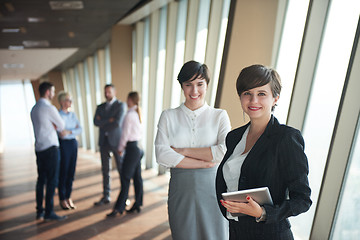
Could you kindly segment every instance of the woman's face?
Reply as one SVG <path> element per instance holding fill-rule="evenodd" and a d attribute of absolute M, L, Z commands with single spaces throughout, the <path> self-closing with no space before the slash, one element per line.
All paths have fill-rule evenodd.
<path fill-rule="evenodd" d="M 67 109 L 71 107 L 72 101 L 71 97 L 70 96 L 66 96 L 63 100 L 61 104 L 61 105 L 63 109 Z"/>
<path fill-rule="evenodd" d="M 278 100 L 280 96 L 273 97 L 270 85 L 270 83 L 266 84 L 266 85 L 251 89 L 242 93 L 240 97 L 241 105 L 244 112 L 252 119 L 269 118 L 271 114 L 271 110 Z"/>
<path fill-rule="evenodd" d="M 205 79 L 202 79 L 198 78 L 192 81 L 187 81 L 182 83 L 182 87 L 186 101 L 185 99 L 185 105 L 192 110 L 195 110 L 203 105 L 205 101 L 205 97 L 207 88 L 207 83 Z"/>

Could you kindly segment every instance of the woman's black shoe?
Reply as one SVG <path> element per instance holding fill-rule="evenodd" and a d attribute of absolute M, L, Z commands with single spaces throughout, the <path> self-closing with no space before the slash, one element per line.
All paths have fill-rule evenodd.
<path fill-rule="evenodd" d="M 122 212 L 119 211 L 114 209 L 112 212 L 106 215 L 108 217 L 117 217 L 115 216 L 119 214 L 120 215 L 122 215 Z"/>
<path fill-rule="evenodd" d="M 137 211 L 138 214 L 141 210 L 140 207 L 141 206 L 134 206 L 134 204 L 130 210 L 126 210 L 127 213 L 134 213 L 132 212 Z"/>

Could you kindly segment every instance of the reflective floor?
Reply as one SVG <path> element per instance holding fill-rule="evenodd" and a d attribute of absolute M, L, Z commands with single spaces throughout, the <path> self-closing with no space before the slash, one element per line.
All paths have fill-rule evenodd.
<path fill-rule="evenodd" d="M 100 164 L 99 155 L 80 149 L 73 189 L 72 198 L 78 209 L 65 211 L 60 208 L 57 194 L 54 199 L 55 210 L 58 215 L 67 215 L 69 219 L 59 222 L 44 222 L 40 220 L 35 220 L 35 184 L 37 175 L 36 170 L 35 154 L 31 146 L 11 149 L 7 148 L 5 152 L 0 154 L 0 239 L 74 239 L 78 240 L 85 239 L 119 239 L 123 240 L 130 239 L 171 239 L 167 215 L 167 195 L 168 179 L 167 175 L 158 176 L 154 170 L 143 170 L 144 188 L 144 205 L 140 213 L 124 214 L 113 219 L 106 218 L 106 214 L 110 212 L 119 192 L 119 177 L 116 171 L 112 171 L 112 204 L 94 207 L 93 203 L 100 199 L 102 190 L 102 180 L 100 172 Z M 133 201 L 133 186 L 131 185 L 129 196 L 130 207 Z"/>

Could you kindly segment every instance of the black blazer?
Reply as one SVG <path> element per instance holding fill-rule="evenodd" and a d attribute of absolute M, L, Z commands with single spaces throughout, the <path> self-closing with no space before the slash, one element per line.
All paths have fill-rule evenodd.
<path fill-rule="evenodd" d="M 121 134 L 121 130 L 122 122 L 124 118 L 126 108 L 124 103 L 117 100 L 110 107 L 109 111 L 106 111 L 106 102 L 101 104 L 97 106 L 96 111 L 94 118 L 94 124 L 99 127 L 99 146 L 103 146 L 106 132 L 108 133 L 108 140 L 110 145 L 117 148 L 120 140 Z M 110 123 L 109 120 L 111 118 L 116 119 Z M 98 120 L 98 116 L 100 117 Z"/>
<path fill-rule="evenodd" d="M 312 203 L 310 196 L 311 192 L 308 181 L 308 165 L 307 158 L 304 152 L 304 141 L 300 131 L 285 125 L 281 125 L 275 117 L 272 116 L 265 130 L 248 154 L 241 168 L 241 172 L 238 184 L 238 189 L 241 190 L 268 186 L 273 200 L 274 206 L 266 205 L 264 207 L 266 211 L 266 224 L 278 224 L 282 221 L 291 216 L 295 216 L 308 210 Z M 216 179 L 216 189 L 219 207 L 225 218 L 226 216 L 226 210 L 220 203 L 221 193 L 228 191 L 223 175 L 223 167 L 225 163 L 232 154 L 234 149 L 241 139 L 246 129 L 250 123 L 248 124 L 239 128 L 235 129 L 228 133 L 226 140 L 227 151 L 218 169 Z M 257 224 L 252 216 L 250 222 Z M 242 219 L 247 217 L 238 217 Z"/>

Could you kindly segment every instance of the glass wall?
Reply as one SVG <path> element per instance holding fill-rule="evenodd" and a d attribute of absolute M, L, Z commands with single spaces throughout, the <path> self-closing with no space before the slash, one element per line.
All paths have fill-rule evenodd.
<path fill-rule="evenodd" d="M 354 139 L 354 143 L 352 148 L 352 152 L 349 160 L 349 164 L 341 198 L 338 212 L 337 217 L 335 221 L 335 226 L 334 231 L 331 238 L 335 240 L 339 240 L 343 239 L 350 240 L 355 240 L 359 239 L 360 233 L 359 225 L 360 225 L 359 211 L 360 209 L 360 195 L 359 191 L 360 181 L 360 119 L 359 117 L 357 131 Z"/>
<path fill-rule="evenodd" d="M 325 166 L 329 150 L 330 143 L 338 110 L 339 104 L 353 43 L 360 11 L 360 2 L 355 0 L 333 0 L 330 6 L 321 46 L 317 67 L 313 81 L 309 103 L 307 110 L 304 126 L 303 133 L 306 144 L 305 151 L 308 157 L 310 170 L 309 177 L 310 186 L 312 190 L 312 196 L 313 204 L 310 211 L 296 219 L 299 221 L 310 222 L 314 215 L 321 185 Z M 310 234 L 311 225 L 307 224 L 305 228 L 302 227 L 304 239 Z"/>
<path fill-rule="evenodd" d="M 133 67 L 134 79 L 133 89 L 140 92 L 142 96 L 142 102 L 144 126 L 147 126 L 143 144 L 146 155 L 146 167 L 156 167 L 153 142 L 156 134 L 157 125 L 160 114 L 165 109 L 178 107 L 183 100 L 181 88 L 177 80 L 177 75 L 185 61 L 194 60 L 210 65 L 211 74 L 217 68 L 216 78 L 218 78 L 225 38 L 230 1 L 226 0 L 218 1 L 214 2 L 210 0 L 183 0 L 172 2 L 151 13 L 140 21 L 136 22 L 133 35 L 134 50 L 133 54 L 134 58 L 132 66 Z M 215 97 L 218 79 L 214 79 L 211 88 L 207 93 L 207 100 L 210 100 L 209 104 L 213 104 Z M 216 41 L 215 47 L 208 47 L 209 35 L 218 37 L 219 41 Z M 210 20 L 212 14 L 219 15 L 215 22 Z M 214 3 L 221 6 L 218 8 L 212 8 Z M 205 63 L 206 58 L 209 62 Z"/>
<path fill-rule="evenodd" d="M 282 86 L 281 96 L 279 100 L 274 114 L 281 123 L 286 123 L 286 121 L 290 103 L 291 95 L 293 88 L 294 80 L 299 57 L 300 50 L 304 32 L 304 28 L 308 9 L 309 1 L 289 0 L 287 5 L 281 38 L 280 46 L 275 68 L 281 76 Z"/>
<path fill-rule="evenodd" d="M 309 79 L 301 78 L 296 79 L 300 82 L 296 91 L 306 94 L 306 91 L 299 90 L 299 86 L 306 86 L 305 82 L 309 82 L 308 86 L 309 98 L 304 94 L 295 95 L 295 102 L 304 102 L 306 111 L 302 113 L 297 107 L 291 113 L 299 119 L 303 118 L 303 124 L 298 128 L 302 131 L 305 141 L 305 151 L 308 157 L 310 173 L 309 178 L 312 195 L 313 204 L 309 211 L 294 218 L 290 218 L 295 239 L 309 239 L 313 220 L 323 179 L 325 166 L 327 161 L 332 137 L 334 133 L 335 122 L 338 112 L 340 99 L 342 94 L 357 25 L 360 12 L 360 2 L 355 0 L 335 0 L 329 1 L 325 23 L 321 33 L 321 41 L 318 49 L 303 43 L 309 29 L 314 29 L 313 23 L 321 24 L 318 12 L 318 5 L 314 7 L 314 1 L 310 7 L 308 1 L 300 1 L 288 0 L 281 35 L 281 40 L 278 55 L 276 61 L 276 68 L 282 78 L 283 89 L 275 114 L 281 123 L 286 123 L 293 96 L 294 79 L 298 77 L 299 71 L 308 71 L 314 68 L 314 74 L 300 75 L 310 77 Z M 356 235 L 356 231 L 352 230 L 352 224 L 345 228 L 340 223 L 346 224 L 352 221 L 345 213 L 359 211 L 359 207 L 355 203 L 341 204 L 343 209 L 339 213 L 334 234 L 334 239 L 352 239 L 352 234 Z M 351 189 L 355 184 L 349 185 L 349 182 L 356 183 L 353 173 L 358 171 L 354 162 L 347 178 L 355 180 L 348 182 L 347 188 Z M 315 65 L 309 67 L 309 61 L 300 62 L 302 56 L 311 56 Z M 304 23 L 309 20 L 307 28 Z M 351 197 L 341 198 L 346 200 Z M 358 153 L 354 152 L 353 157 Z"/>
<path fill-rule="evenodd" d="M 2 80 L 0 84 L 0 154 L 3 149 L 15 149 L 19 151 L 24 147 L 29 147 L 33 148 L 34 138 L 32 125 L 30 117 L 30 112 L 35 103 L 35 98 L 30 81 L 28 80 L 23 81 L 19 80 L 6 81 Z"/>

